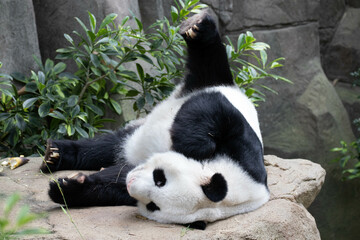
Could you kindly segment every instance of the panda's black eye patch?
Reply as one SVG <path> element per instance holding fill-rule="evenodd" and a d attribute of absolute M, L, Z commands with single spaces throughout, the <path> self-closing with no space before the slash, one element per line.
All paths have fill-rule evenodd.
<path fill-rule="evenodd" d="M 155 169 L 153 172 L 153 178 L 155 185 L 159 187 L 163 187 L 166 183 L 166 178 L 163 170 L 161 169 Z"/>

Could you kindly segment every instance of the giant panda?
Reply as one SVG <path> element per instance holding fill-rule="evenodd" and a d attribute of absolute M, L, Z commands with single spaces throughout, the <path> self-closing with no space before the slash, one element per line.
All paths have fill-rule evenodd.
<path fill-rule="evenodd" d="M 40 168 L 43 172 L 56 171 L 68 169 L 79 170 L 93 170 L 106 169 L 90 175 L 79 173 L 71 177 L 61 178 L 57 182 L 50 182 L 49 196 L 55 203 L 66 204 L 70 207 L 88 206 L 121 205 L 137 206 L 140 213 L 145 217 L 163 223 L 183 224 L 194 228 L 205 229 L 207 223 L 257 209 L 269 200 L 269 193 L 267 182 L 267 175 L 263 161 L 263 146 L 256 109 L 252 103 L 234 83 L 227 58 L 226 51 L 213 20 L 208 12 L 204 11 L 186 20 L 182 25 L 180 31 L 187 44 L 188 57 L 187 62 L 187 73 L 184 80 L 165 101 L 157 105 L 147 117 L 130 123 L 118 131 L 95 138 L 75 141 L 65 140 L 48 140 L 44 162 Z"/>

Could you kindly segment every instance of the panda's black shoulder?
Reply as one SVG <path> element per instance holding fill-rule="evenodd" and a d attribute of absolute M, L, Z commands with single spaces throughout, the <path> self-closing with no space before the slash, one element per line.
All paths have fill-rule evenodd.
<path fill-rule="evenodd" d="M 200 161 L 212 158 L 218 155 L 227 155 L 237 163 L 257 181 L 262 183 L 266 178 L 266 174 L 263 165 L 263 153 L 262 144 L 255 132 L 240 111 L 232 105 L 230 101 L 219 91 L 201 91 L 188 99 L 181 107 L 175 116 L 171 131 L 172 149 L 189 157 Z"/>

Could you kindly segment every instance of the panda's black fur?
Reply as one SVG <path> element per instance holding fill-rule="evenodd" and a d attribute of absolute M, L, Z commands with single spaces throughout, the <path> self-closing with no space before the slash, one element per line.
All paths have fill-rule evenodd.
<path fill-rule="evenodd" d="M 208 13 L 204 12 L 188 19 L 182 26 L 180 32 L 188 46 L 187 73 L 183 83 L 178 86 L 173 98 L 185 98 L 175 115 L 169 131 L 171 142 L 171 151 L 202 164 L 213 161 L 221 156 L 227 156 L 249 176 L 255 184 L 263 185 L 267 188 L 267 176 L 263 162 L 263 149 L 261 137 L 238 109 L 222 94 L 221 90 L 210 90 L 215 87 L 235 88 L 228 62 L 225 48 L 221 40 L 213 20 Z M 77 170 L 93 170 L 106 169 L 87 176 L 80 174 L 69 178 L 62 178 L 58 181 L 69 207 L 78 206 L 99 206 L 122 205 L 135 206 L 139 201 L 129 195 L 128 191 L 131 180 L 127 179 L 127 174 L 139 165 L 128 160 L 122 149 L 130 140 L 136 131 L 143 126 L 145 120 L 134 121 L 118 131 L 95 138 L 76 141 L 62 140 L 48 140 L 47 149 L 44 162 L 40 169 L 44 172 L 64 170 L 68 169 Z M 222 201 L 228 193 L 229 187 L 225 177 L 220 173 L 215 173 L 201 188 L 208 199 L 214 203 Z M 50 182 L 49 197 L 56 203 L 64 204 L 64 200 L 56 182 Z M 155 169 L 152 176 L 155 185 L 160 188 L 166 184 L 167 179 L 162 169 Z M 190 227 L 205 229 L 206 223 L 201 219 L 194 219 Z M 162 209 L 152 201 L 146 204 L 146 209 L 150 212 L 158 212 Z M 139 152 L 143 146 L 138 146 Z M 154 155 L 159 150 L 154 149 Z"/>

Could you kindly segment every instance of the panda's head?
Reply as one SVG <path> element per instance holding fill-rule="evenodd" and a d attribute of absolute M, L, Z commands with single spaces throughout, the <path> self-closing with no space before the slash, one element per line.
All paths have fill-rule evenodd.
<path fill-rule="evenodd" d="M 167 153 L 156 154 L 143 164 L 138 166 L 129 173 L 126 180 L 128 192 L 133 197 L 138 200 L 138 205 L 140 213 L 144 216 L 157 221 L 165 223 L 188 223 L 196 221 L 207 221 L 212 219 L 216 213 L 215 206 L 221 202 L 226 197 L 228 189 L 226 181 L 222 174 L 214 172 L 199 162 L 185 157 L 183 155 L 173 152 L 165 152 Z"/>

